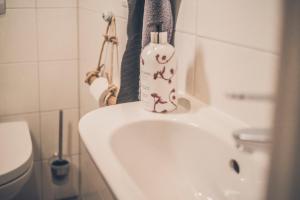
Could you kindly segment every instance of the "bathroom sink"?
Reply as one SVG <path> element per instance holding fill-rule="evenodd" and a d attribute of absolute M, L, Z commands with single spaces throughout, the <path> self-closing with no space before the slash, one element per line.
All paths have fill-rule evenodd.
<path fill-rule="evenodd" d="M 177 112 L 166 114 L 157 114 L 144 111 L 140 102 L 124 104 L 98 109 L 87 114 L 80 120 L 79 128 L 81 137 L 94 162 L 103 175 L 114 193 L 119 200 L 225 200 L 264 200 L 264 191 L 268 166 L 268 154 L 264 152 L 245 152 L 237 149 L 232 136 L 234 130 L 247 127 L 247 125 L 225 114 L 190 97 L 180 100 L 180 107 Z"/>

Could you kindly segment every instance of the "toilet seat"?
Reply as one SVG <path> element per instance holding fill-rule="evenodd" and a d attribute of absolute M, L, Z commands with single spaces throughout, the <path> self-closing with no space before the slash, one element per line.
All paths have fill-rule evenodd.
<path fill-rule="evenodd" d="M 3 200 L 10 200 L 14 198 L 23 187 L 24 185 L 29 179 L 31 175 L 33 166 L 33 162 L 30 167 L 24 174 L 9 182 L 5 184 L 0 186 L 0 199 Z"/>
<path fill-rule="evenodd" d="M 15 181 L 25 175 L 32 167 L 33 162 L 31 137 L 27 123 L 23 121 L 18 122 L 14 122 L 0 123 L 0 188 Z"/>

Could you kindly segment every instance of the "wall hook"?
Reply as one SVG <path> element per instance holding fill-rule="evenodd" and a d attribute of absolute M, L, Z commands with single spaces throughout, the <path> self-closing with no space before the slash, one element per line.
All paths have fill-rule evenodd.
<path fill-rule="evenodd" d="M 110 23 L 111 22 L 113 17 L 114 17 L 114 14 L 110 11 L 105 11 L 104 13 L 103 11 L 102 18 L 108 23 Z"/>

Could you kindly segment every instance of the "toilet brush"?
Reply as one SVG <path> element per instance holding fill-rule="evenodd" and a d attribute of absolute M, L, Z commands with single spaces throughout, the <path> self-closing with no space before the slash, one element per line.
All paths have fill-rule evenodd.
<path fill-rule="evenodd" d="M 58 140 L 59 144 L 58 155 L 59 160 L 63 160 L 62 158 L 62 154 L 63 138 L 63 112 L 61 109 L 59 112 L 59 142 Z"/>
<path fill-rule="evenodd" d="M 68 179 L 70 165 L 68 160 L 64 159 L 63 158 L 63 116 L 63 112 L 61 109 L 59 112 L 59 138 L 58 153 L 58 157 L 54 159 L 51 163 L 51 167 L 52 179 L 53 183 L 57 185 L 62 185 L 66 183 Z"/>

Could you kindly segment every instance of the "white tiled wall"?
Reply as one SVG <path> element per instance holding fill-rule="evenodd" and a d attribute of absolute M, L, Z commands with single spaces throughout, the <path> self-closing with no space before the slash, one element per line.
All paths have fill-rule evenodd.
<path fill-rule="evenodd" d="M 16 200 L 34 200 L 62 198 L 78 194 L 78 176 L 79 142 L 77 129 L 79 114 L 78 71 L 78 56 L 77 0 L 7 0 L 7 14 L 0 17 L 0 121 L 25 120 L 29 123 L 34 149 L 34 171 L 30 180 L 18 196 Z M 50 176 L 49 160 L 57 150 L 58 118 L 58 109 L 63 109 L 65 114 L 64 127 L 64 151 L 72 163 L 73 169 L 71 173 L 70 184 L 60 188 L 53 186 Z"/>
<path fill-rule="evenodd" d="M 38 32 L 39 40 L 39 56 L 40 60 L 44 61 L 53 60 L 77 60 L 77 10 L 74 8 L 43 8 L 45 7 L 37 9 Z"/>
<path fill-rule="evenodd" d="M 270 125 L 272 116 L 272 102 L 239 101 L 227 98 L 228 93 L 241 93 L 273 95 L 276 78 L 279 47 L 281 14 L 281 0 L 226 0 L 222 1 L 214 0 L 182 0 L 179 10 L 175 40 L 178 57 L 178 63 L 179 89 L 195 96 L 201 100 L 229 114 L 246 122 L 250 125 L 261 127 L 266 127 Z M 99 17 L 104 10 L 112 10 L 117 17 L 119 37 L 123 38 L 126 34 L 126 8 L 121 8 L 121 0 L 113 0 L 108 2 L 103 0 L 79 0 L 80 77 L 81 81 L 80 91 L 81 115 L 97 107 L 96 103 L 90 96 L 86 85 L 82 84 L 85 73 L 96 66 L 98 57 L 100 36 L 104 29 L 105 23 Z M 125 37 L 119 46 L 123 50 L 126 44 Z"/>
<path fill-rule="evenodd" d="M 34 8 L 35 6 L 35 0 L 7 0 L 7 7 L 10 8 Z"/>
<path fill-rule="evenodd" d="M 233 93 L 238 93 L 271 95 L 275 92 L 278 56 L 280 35 L 281 7 L 281 0 L 241 0 L 243 1 L 231 0 L 221 1 L 195 0 L 197 3 L 197 16 L 196 14 L 197 28 L 195 34 L 197 38 L 196 55 L 195 92 L 194 94 L 202 100 L 229 114 L 246 122 L 250 125 L 257 127 L 269 127 L 272 121 L 273 102 L 269 101 L 239 101 L 228 98 L 226 94 Z"/>
<path fill-rule="evenodd" d="M 182 0 L 179 12 L 176 37 L 177 41 L 176 47 L 180 53 L 179 59 L 179 68 L 186 68 L 187 61 L 180 61 L 188 59 L 191 67 L 190 71 L 194 73 L 194 80 L 190 87 L 193 88 L 192 94 L 201 100 L 227 113 L 232 116 L 240 119 L 253 126 L 260 127 L 266 127 L 270 126 L 272 119 L 273 103 L 270 101 L 239 101 L 228 98 L 227 95 L 231 93 L 240 93 L 264 95 L 272 95 L 275 91 L 279 47 L 281 14 L 281 0 L 244 0 L 240 1 L 234 0 L 216 1 L 218 0 Z M 192 80 L 188 72 L 185 80 Z M 188 43 L 183 48 L 181 43 Z M 190 92 L 189 86 L 185 88 Z M 180 43 L 178 40 L 185 41 Z"/>
<path fill-rule="evenodd" d="M 37 34 L 36 30 L 37 26 L 35 13 L 35 9 L 27 8 L 29 9 L 8 9 L 6 15 L 0 17 L 0 28 L 1 26 L 0 33 L 1 37 L 0 38 L 0 46 L 1 50 L 0 59 L 1 63 L 21 62 L 36 61 L 37 59 Z"/>
<path fill-rule="evenodd" d="M 40 107 L 42 111 L 56 110 L 60 108 L 78 108 L 78 79 L 77 60 L 65 61 L 56 61 L 40 62 L 39 66 L 40 74 Z"/>
<path fill-rule="evenodd" d="M 281 13 L 281 0 L 181 0 L 177 23 L 175 43 L 178 57 L 178 69 L 179 89 L 197 97 L 202 101 L 218 109 L 255 127 L 269 127 L 272 121 L 273 102 L 269 101 L 239 101 L 228 98 L 227 95 L 231 93 L 245 93 L 263 95 L 272 95 L 275 91 L 279 48 Z M 79 0 L 79 33 L 80 103 L 80 111 L 81 115 L 97 107 L 97 102 L 94 101 L 89 93 L 88 88 L 83 82 L 85 73 L 96 67 L 100 45 L 101 35 L 105 29 L 105 24 L 101 18 L 102 11 L 111 10 L 117 16 L 118 28 L 118 35 L 121 39 L 120 49 L 124 50 L 126 43 L 126 9 L 121 7 L 121 0 Z M 96 192 L 89 191 L 88 183 L 82 181 L 82 192 L 86 195 L 86 199 L 101 199 Z"/>
<path fill-rule="evenodd" d="M 97 67 L 100 49 L 100 45 L 103 39 L 102 35 L 105 31 L 107 23 L 102 19 L 102 13 L 106 11 L 111 11 L 115 14 L 116 18 L 117 29 L 117 33 L 119 41 L 119 64 L 125 49 L 127 37 L 126 31 L 127 21 L 127 8 L 121 7 L 121 0 L 112 0 L 108 1 L 104 0 L 79 0 L 79 50 L 80 88 L 80 114 L 82 115 L 98 107 L 97 103 L 90 94 L 89 91 L 88 86 L 84 83 L 85 75 L 88 71 L 93 70 Z"/>
<path fill-rule="evenodd" d="M 84 166 L 81 170 L 81 196 L 82 200 L 115 200 L 115 199 L 112 193 L 105 182 L 103 176 L 94 163 L 91 158 L 84 145 L 82 144 L 81 143 L 80 149 L 81 153 L 80 166 Z"/>
<path fill-rule="evenodd" d="M 197 15 L 197 35 L 210 38 L 245 46 L 273 52 L 278 52 L 278 44 L 277 40 L 279 35 L 278 28 L 280 25 L 280 16 L 281 0 L 228 0 L 224 1 L 214 0 L 206 1 L 208 0 L 198 0 Z"/>
<path fill-rule="evenodd" d="M 96 68 L 98 61 L 100 46 L 103 39 L 102 35 L 105 31 L 106 27 L 106 23 L 102 18 L 102 13 L 105 11 L 112 11 L 116 17 L 117 31 L 118 39 L 120 43 L 119 50 L 119 61 L 120 63 L 125 48 L 127 37 L 126 31 L 127 21 L 127 9 L 121 6 L 121 0 L 79 0 L 79 67 L 80 71 L 79 75 L 80 85 L 80 114 L 82 115 L 98 107 L 97 103 L 90 95 L 88 86 L 84 83 L 85 75 L 87 72 Z M 96 168 L 82 144 L 81 146 L 81 153 L 80 166 L 85 166 L 81 168 L 81 198 L 84 200 L 111 200 L 113 198 L 102 177 Z"/>
<path fill-rule="evenodd" d="M 78 187 L 76 183 L 78 178 L 78 136 L 77 131 L 78 113 L 83 114 L 97 107 L 97 103 L 92 98 L 88 91 L 88 87 L 83 82 L 86 72 L 96 67 L 100 48 L 101 36 L 105 29 L 106 24 L 100 17 L 105 10 L 111 11 L 116 15 L 118 36 L 120 41 L 119 54 L 120 59 L 125 49 L 126 39 L 127 9 L 121 6 L 121 0 L 7 0 L 8 9 L 5 16 L 0 16 L 0 121 L 26 119 L 29 123 L 34 145 L 35 159 L 35 168 L 33 177 L 19 197 L 19 199 L 53 199 L 57 194 L 64 193 L 70 195 L 78 193 Z M 180 89 L 221 110 L 254 126 L 268 126 L 271 122 L 271 115 L 273 106 L 271 102 L 238 101 L 225 97 L 229 93 L 244 93 L 273 94 L 276 78 L 279 47 L 281 8 L 281 0 L 182 0 L 179 13 L 175 43 L 178 55 Z M 72 182 L 64 188 L 60 189 L 51 185 L 51 180 L 49 175 L 48 160 L 57 147 L 58 109 L 64 109 L 66 118 L 65 123 L 65 151 L 73 163 Z"/>
<path fill-rule="evenodd" d="M 57 149 L 57 145 L 56 141 L 58 140 L 58 134 L 52 134 L 57 132 L 58 123 L 59 119 L 56 111 L 52 111 L 46 112 L 41 113 L 41 133 L 42 153 L 42 159 L 46 159 L 52 156 Z M 73 122 L 78 122 L 78 109 L 64 109 L 64 125 L 63 150 L 64 154 L 69 155 L 77 155 L 79 151 L 79 140 L 78 136 L 77 131 L 78 124 Z"/>
<path fill-rule="evenodd" d="M 6 115 L 23 113 L 36 112 L 39 110 L 39 100 L 38 77 L 38 64 L 29 62 L 27 63 L 18 63 L 0 64 L 0 89 L 1 93 L 0 102 L 0 111 L 1 115 Z"/>

